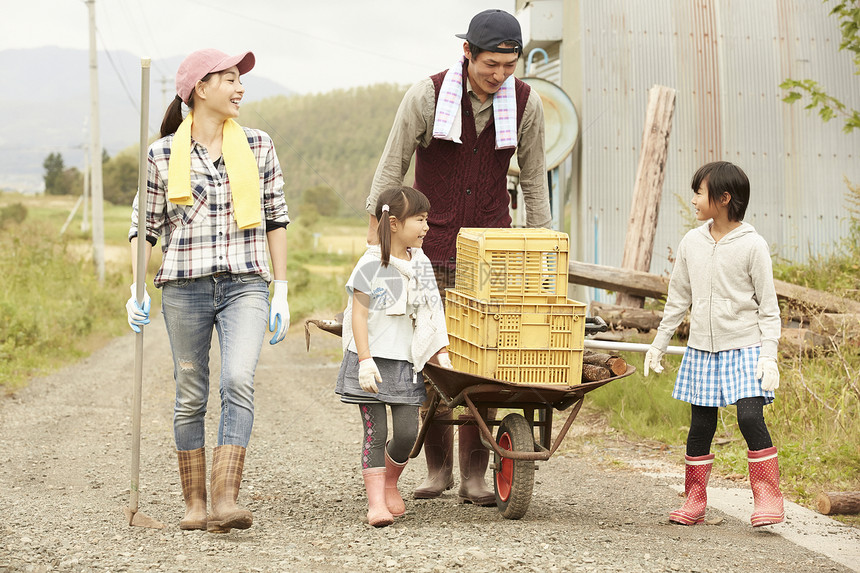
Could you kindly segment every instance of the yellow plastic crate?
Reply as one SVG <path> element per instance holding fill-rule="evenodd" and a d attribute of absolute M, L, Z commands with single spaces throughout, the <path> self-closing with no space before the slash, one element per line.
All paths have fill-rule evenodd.
<path fill-rule="evenodd" d="M 459 371 L 505 381 L 515 384 L 541 384 L 575 386 L 581 384 L 582 358 L 583 350 L 555 349 L 523 349 L 483 348 L 470 343 L 455 336 L 449 336 L 449 354 L 454 368 Z"/>
<path fill-rule="evenodd" d="M 500 303 L 483 301 L 454 289 L 446 289 L 446 321 L 449 334 L 456 336 L 480 347 L 525 349 L 542 348 L 565 349 L 582 349 L 584 340 L 586 305 L 566 298 L 564 302 L 546 303 Z"/>
<path fill-rule="evenodd" d="M 548 301 L 559 298 L 566 299 L 568 278 L 569 238 L 565 233 L 544 229 L 463 228 L 458 232 L 455 287 L 458 291 L 483 300 L 513 302 Z"/>
<path fill-rule="evenodd" d="M 484 302 L 453 289 L 447 289 L 446 294 L 446 322 L 450 340 L 449 351 L 454 367 L 462 371 L 516 383 L 555 384 L 578 385 L 581 381 L 581 370 L 585 328 L 585 304 L 566 299 L 564 303 L 546 304 Z"/>

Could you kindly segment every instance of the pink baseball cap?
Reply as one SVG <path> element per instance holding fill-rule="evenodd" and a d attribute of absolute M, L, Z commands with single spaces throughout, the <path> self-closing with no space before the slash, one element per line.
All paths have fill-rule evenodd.
<path fill-rule="evenodd" d="M 250 71 L 255 66 L 255 56 L 251 51 L 232 56 L 215 49 L 203 49 L 192 53 L 180 64 L 176 76 L 176 90 L 183 102 L 187 104 L 197 82 L 208 74 L 222 71 L 237 65 L 240 76 Z"/>

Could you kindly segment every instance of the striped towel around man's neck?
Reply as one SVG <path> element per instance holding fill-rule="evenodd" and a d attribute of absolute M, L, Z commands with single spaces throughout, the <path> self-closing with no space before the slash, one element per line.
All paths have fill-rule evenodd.
<path fill-rule="evenodd" d="M 462 132 L 461 103 L 464 82 L 463 75 L 463 66 L 466 56 L 461 56 L 459 62 L 447 71 L 440 89 L 435 111 L 433 137 L 461 144 L 460 136 Z M 492 95 L 496 142 L 495 149 L 516 147 L 517 142 L 515 79 L 512 75 L 507 78 L 498 91 Z"/>

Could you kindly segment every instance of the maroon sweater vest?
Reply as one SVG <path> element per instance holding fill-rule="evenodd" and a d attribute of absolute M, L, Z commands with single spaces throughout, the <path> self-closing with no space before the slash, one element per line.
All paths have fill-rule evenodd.
<path fill-rule="evenodd" d="M 509 210 L 510 195 L 507 190 L 507 173 L 515 148 L 495 150 L 495 120 L 491 117 L 481 134 L 477 135 L 471 100 L 467 90 L 463 89 L 461 114 L 462 120 L 461 144 L 434 138 L 426 148 L 419 146 L 416 152 L 415 175 L 415 188 L 423 192 L 431 202 L 428 224 L 430 228 L 424 240 L 423 249 L 434 265 L 445 266 L 454 269 L 456 260 L 456 238 L 460 227 L 482 227 L 489 228 L 510 227 L 511 221 Z M 531 87 L 515 77 L 515 88 L 517 107 L 517 128 L 519 128 Z M 446 70 L 431 77 L 437 102 Z M 466 78 L 468 60 L 464 65 L 463 73 Z"/>

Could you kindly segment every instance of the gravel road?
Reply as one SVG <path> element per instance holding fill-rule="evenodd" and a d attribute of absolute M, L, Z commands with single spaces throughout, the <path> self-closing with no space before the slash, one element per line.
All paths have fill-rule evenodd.
<path fill-rule="evenodd" d="M 364 523 L 366 505 L 358 463 L 360 430 L 357 409 L 340 403 L 332 392 L 340 358 L 340 339 L 324 332 L 313 332 L 311 351 L 306 353 L 301 325 L 295 324 L 284 343 L 264 347 L 256 379 L 257 413 L 239 500 L 255 513 L 253 528 L 224 535 L 179 531 L 183 507 L 172 434 L 172 365 L 162 320 L 146 328 L 139 511 L 166 524 L 164 529 L 129 527 L 121 509 L 128 505 L 134 348 L 134 335 L 121 336 L 87 358 L 51 376 L 32 380 L 28 388 L 0 402 L 0 572 L 95 571 L 221 572 L 226 571 L 540 571 L 783 571 L 797 573 L 853 570 L 765 528 L 756 531 L 745 521 L 709 508 L 707 525 L 686 527 L 671 525 L 666 516 L 680 501 L 663 480 L 634 469 L 625 459 L 651 457 L 664 464 L 666 455 L 615 440 L 591 417 L 582 414 L 569 432 L 561 451 L 537 468 L 534 498 L 523 520 L 503 520 L 496 509 L 459 505 L 451 491 L 440 499 L 415 501 L 406 495 L 407 513 L 390 527 L 375 530 Z M 406 467 L 401 484 L 407 494 L 423 479 L 424 465 L 422 456 Z M 219 406 L 214 384 L 207 421 L 208 444 L 213 446 Z M 217 374 L 217 349 L 213 353 L 213 375 Z"/>

